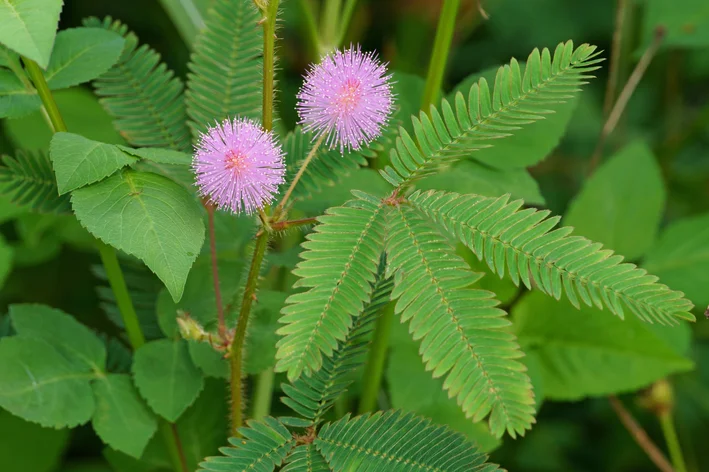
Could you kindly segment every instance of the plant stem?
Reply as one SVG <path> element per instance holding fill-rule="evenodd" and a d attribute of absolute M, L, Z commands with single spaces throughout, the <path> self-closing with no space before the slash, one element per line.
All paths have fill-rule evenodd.
<path fill-rule="evenodd" d="M 432 54 L 429 65 L 425 88 L 421 105 L 421 109 L 425 111 L 438 99 L 438 95 L 440 91 L 454 33 L 457 13 L 459 9 L 460 0 L 444 0 L 436 32 Z"/>
<path fill-rule="evenodd" d="M 173 22 L 188 48 L 191 48 L 198 33 L 206 26 L 201 13 L 192 0 L 159 0 L 163 8 L 167 13 L 171 20 Z"/>
<path fill-rule="evenodd" d="M 268 232 L 261 232 L 257 237 L 253 256 L 247 279 L 234 337 L 229 351 L 231 368 L 230 380 L 231 400 L 231 429 L 233 437 L 239 436 L 238 430 L 243 424 L 243 393 L 244 388 L 242 384 L 243 350 L 247 327 L 252 304 L 255 299 L 260 269 L 265 255 L 269 236 Z"/>
<path fill-rule="evenodd" d="M 626 16 L 627 0 L 616 0 L 616 13 L 614 30 L 612 39 L 612 43 L 608 82 L 606 87 L 603 107 L 604 115 L 607 118 L 611 111 L 613 104 L 616 99 L 616 93 L 620 71 L 620 60 L 624 34 L 625 30 L 624 25 Z"/>
<path fill-rule="evenodd" d="M 275 32 L 279 0 L 271 0 L 268 4 L 267 11 L 264 12 L 266 16 L 263 26 L 264 32 L 263 74 L 263 93 L 262 116 L 262 125 L 264 129 L 268 131 L 272 130 L 273 124 L 274 81 L 275 42 L 276 36 Z"/>
<path fill-rule="evenodd" d="M 103 264 L 131 345 L 134 351 L 141 347 L 145 342 L 145 338 L 132 302 L 115 250 L 110 246 L 97 239 L 96 241 L 100 256 Z M 67 128 L 40 68 L 35 62 L 22 56 L 23 62 L 47 112 L 54 132 L 66 132 Z M 171 425 L 164 420 L 160 419 L 160 427 L 164 432 L 167 427 L 170 437 L 165 436 L 166 446 L 176 471 L 181 472 L 188 472 L 184 456 L 181 452 L 181 444 L 176 429 L 169 430 Z"/>
<path fill-rule="evenodd" d="M 297 184 L 301 178 L 309 164 L 311 162 L 325 138 L 325 133 L 318 138 L 303 162 L 299 170 L 295 176 L 281 201 L 275 209 L 273 219 L 277 220 L 280 216 Z"/>
<path fill-rule="evenodd" d="M 336 42 L 339 35 L 340 27 L 340 14 L 342 6 L 342 0 L 326 0 L 324 5 L 323 12 L 321 19 L 321 39 L 324 46 L 325 46 L 326 52 L 337 46 Z"/>
<path fill-rule="evenodd" d="M 391 303 L 383 308 L 375 326 L 373 342 L 370 349 L 364 373 L 364 383 L 358 407 L 358 414 L 362 414 L 376 410 L 377 399 L 381 385 L 391 329 L 394 318 L 394 304 Z"/>
<path fill-rule="evenodd" d="M 687 472 L 687 470 L 682 452 L 674 424 L 671 410 L 667 409 L 659 413 L 658 416 L 668 449 L 675 472 Z"/>
<path fill-rule="evenodd" d="M 305 31 L 311 58 L 315 63 L 319 58 L 320 51 L 321 47 L 320 42 L 320 37 L 314 12 L 310 0 L 298 0 L 298 5 L 301 14 L 304 20 Z"/>
<path fill-rule="evenodd" d="M 647 69 L 658 50 L 664 37 L 664 29 L 657 28 L 653 43 L 648 47 L 639 61 L 621 92 L 610 113 L 603 127 L 596 147 L 592 155 L 589 166 L 588 174 L 589 176 L 593 173 L 600 162 L 607 139 L 615 128 L 637 86 L 644 75 Z"/>
<path fill-rule="evenodd" d="M 271 227 L 273 231 L 282 231 L 293 228 L 312 224 L 316 224 L 318 221 L 316 217 L 311 217 L 297 220 L 283 221 L 272 224 Z"/>
<path fill-rule="evenodd" d="M 99 240 L 96 241 L 103 265 L 110 285 L 117 303 L 131 347 L 136 350 L 145 344 L 145 338 L 136 313 L 115 251 L 113 248 Z"/>
<path fill-rule="evenodd" d="M 258 375 L 255 386 L 254 393 L 252 415 L 253 419 L 258 420 L 262 419 L 270 413 L 273 391 L 275 376 L 274 368 L 269 368 Z"/>
<path fill-rule="evenodd" d="M 211 261 L 212 275 L 215 297 L 218 322 L 218 333 L 222 342 L 226 342 L 227 338 L 227 332 L 220 286 L 216 246 L 215 223 L 214 216 L 215 208 L 211 203 L 206 203 L 205 208 L 207 212 L 208 218 L 209 237 Z"/>
<path fill-rule="evenodd" d="M 163 419 L 160 419 L 159 426 L 160 434 L 161 432 L 169 456 L 175 470 L 182 472 L 188 472 L 186 461 L 183 448 L 179 438 L 179 434 L 175 425 Z"/>
<path fill-rule="evenodd" d="M 645 431 L 637 422 L 632 415 L 623 405 L 617 397 L 613 396 L 609 396 L 609 402 L 622 423 L 629 432 L 636 442 L 644 451 L 656 466 L 663 472 L 674 472 L 673 468 L 665 456 L 649 437 Z"/>
<path fill-rule="evenodd" d="M 341 19 L 340 28 L 339 27 L 340 32 L 337 41 L 336 46 L 341 46 L 344 39 L 347 33 L 352 17 L 354 13 L 357 2 L 357 0 L 346 0 Z"/>
<path fill-rule="evenodd" d="M 54 132 L 66 132 L 67 128 L 49 88 L 40 68 L 33 60 L 23 57 L 22 60 L 47 113 Z"/>

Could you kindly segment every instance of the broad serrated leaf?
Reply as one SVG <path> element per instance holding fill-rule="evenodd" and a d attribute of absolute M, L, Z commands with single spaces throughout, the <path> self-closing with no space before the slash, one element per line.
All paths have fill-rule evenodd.
<path fill-rule="evenodd" d="M 99 337 L 88 328 L 69 315 L 60 310 L 43 305 L 35 304 L 18 304 L 9 306 L 9 313 L 14 328 L 18 335 L 43 340 L 54 347 L 79 369 L 97 372 L 104 372 L 106 365 L 106 347 Z"/>
<path fill-rule="evenodd" d="M 442 236 L 412 209 L 398 206 L 393 209 L 387 245 L 388 263 L 387 273 L 395 275 L 395 287 L 391 299 L 397 299 L 396 313 L 401 314 L 402 322 L 410 322 L 409 330 L 415 340 L 422 340 L 419 351 L 428 370 L 435 377 L 447 375 L 443 385 L 451 397 L 455 396 L 461 409 L 476 422 L 488 417 L 491 432 L 498 437 L 506 431 L 513 437 L 524 434 L 534 421 L 534 397 L 530 381 L 523 366 L 517 359 L 524 356 L 509 329 L 510 323 L 491 293 L 470 287 L 480 278 L 480 274 L 473 273 Z"/>
<path fill-rule="evenodd" d="M 122 52 L 125 40 L 120 35 L 114 32 L 99 28 L 74 28 L 60 31 L 57 35 L 50 61 L 45 74 L 45 78 L 50 89 L 58 89 L 71 87 L 95 79 L 108 70 L 119 58 Z"/>
<path fill-rule="evenodd" d="M 56 177 L 59 194 L 61 195 L 101 180 L 111 175 L 120 169 L 137 161 L 135 157 L 128 155 L 116 146 L 87 139 L 82 136 L 65 132 L 59 132 L 53 135 L 50 147 L 50 155 Z"/>
<path fill-rule="evenodd" d="M 195 400 L 203 387 L 204 380 L 202 375 L 190 358 L 186 341 L 182 340 L 175 341 L 164 339 L 147 343 L 136 351 L 132 369 L 136 386 L 143 397 L 154 411 L 167 420 L 175 422 L 180 416 Z"/>
<path fill-rule="evenodd" d="M 12 50 L 35 61 L 43 68 L 47 68 L 54 43 L 60 13 L 62 9 L 63 0 L 4 0 L 0 5 L 0 42 Z"/>
<path fill-rule="evenodd" d="M 84 21 L 85 26 L 103 28 L 118 33 L 126 39 L 121 57 L 113 67 L 92 83 L 103 106 L 114 119 L 114 125 L 131 145 L 138 147 L 154 147 L 169 148 L 181 151 L 190 152 L 190 134 L 186 122 L 187 118 L 183 98 L 183 84 L 160 60 L 160 56 L 146 45 L 138 47 L 138 38 L 119 22 L 112 21 L 110 17 L 102 21 L 92 17 Z"/>
<path fill-rule="evenodd" d="M 101 240 L 127 253 L 139 258 L 163 281 L 175 301 L 181 298 L 189 270 L 200 251 L 204 240 L 204 227 L 199 204 L 185 189 L 169 179 L 155 174 L 125 170 L 103 181 L 72 192 L 72 204 L 77 217 L 84 227 Z"/>
<path fill-rule="evenodd" d="M 260 421 L 247 421 L 248 427 L 240 428 L 239 432 L 243 438 L 229 438 L 231 446 L 220 449 L 224 456 L 208 457 L 200 465 L 200 470 L 209 472 L 238 471 L 270 472 L 283 463 L 286 457 L 295 445 L 295 440 L 288 429 L 276 419 L 269 416 Z"/>
<path fill-rule="evenodd" d="M 576 233 L 598 242 L 632 260 L 638 259 L 648 250 L 655 240 L 665 204 L 665 192 L 661 171 L 651 150 L 643 142 L 636 142 L 627 146 L 604 163 L 585 183 L 582 190 L 571 203 L 562 221 L 564 225 L 574 227 Z"/>
<path fill-rule="evenodd" d="M 94 429 L 101 439 L 112 448 L 130 455 L 136 458 L 140 457 L 146 445 L 157 429 L 157 419 L 142 401 L 132 383 L 130 376 L 123 374 L 110 374 L 94 381 L 92 385 L 96 406 L 92 421 Z"/>
<path fill-rule="evenodd" d="M 2 156 L 2 166 L 0 166 L 0 194 L 9 198 L 10 202 L 23 206 L 40 213 L 68 213 L 70 209 L 69 195 L 59 196 L 57 186 L 51 162 L 45 153 L 18 152 L 16 158 L 8 156 Z"/>
<path fill-rule="evenodd" d="M 324 425 L 314 443 L 334 472 L 361 470 L 384 472 L 404 472 L 435 471 L 458 472 L 492 472 L 500 469 L 495 465 L 487 463 L 487 457 L 463 436 L 444 427 L 432 424 L 430 420 L 410 414 L 405 414 L 399 411 L 388 411 L 352 418 L 348 415 L 334 423 Z M 373 434 L 361 434 L 368 431 L 377 432 Z"/>
<path fill-rule="evenodd" d="M 534 352 L 541 366 L 545 395 L 549 398 L 559 400 L 577 400 L 588 396 L 592 397 L 623 393 L 640 389 L 671 374 L 692 369 L 693 363 L 658 334 L 656 330 L 679 331 L 684 339 L 689 339 L 691 334 L 688 326 L 670 327 L 648 325 L 634 318 L 622 319 L 600 315 L 597 308 L 587 307 L 578 310 L 565 300 L 559 302 L 539 293 L 529 293 L 513 309 L 514 326 L 520 341 L 526 350 Z"/>
<path fill-rule="evenodd" d="M 256 119 L 260 118 L 262 97 L 262 70 L 263 32 L 258 23 L 261 17 L 257 8 L 252 0 L 215 0 L 212 5 L 205 20 L 205 27 L 196 39 L 190 63 L 185 101 L 194 139 L 209 127 L 225 119 L 237 116 Z"/>
<path fill-rule="evenodd" d="M 444 99 L 439 109 L 433 106 L 413 120 L 413 138 L 404 128 L 400 129 L 395 148 L 391 152 L 391 165 L 381 171 L 381 175 L 394 187 L 405 187 L 422 177 L 435 173 L 441 168 L 480 149 L 491 147 L 488 141 L 509 136 L 523 126 L 542 119 L 550 112 L 544 105 L 565 102 L 573 98 L 579 86 L 592 76 L 586 74 L 597 69 L 598 53 L 595 47 L 584 44 L 575 49 L 570 41 L 558 45 L 552 57 L 549 49 L 534 50 L 529 57 L 523 75 L 517 61 L 513 59 L 510 64 L 499 69 L 496 77 L 494 90 L 490 90 L 486 80 L 482 79 L 470 88 L 467 99 L 461 94 L 457 94 L 453 104 Z"/>
<path fill-rule="evenodd" d="M 34 88 L 29 85 L 24 84 L 9 70 L 0 68 L 0 118 L 17 118 L 26 115 L 41 108 L 41 101 Z"/>
<path fill-rule="evenodd" d="M 339 342 L 343 341 L 352 325 L 352 318 L 359 315 L 370 295 L 384 241 L 384 205 L 374 197 L 358 194 L 361 199 L 352 200 L 342 207 L 331 208 L 326 215 L 318 218 L 320 223 L 303 244 L 302 260 L 293 273 L 301 278 L 295 286 L 310 288 L 305 292 L 294 294 L 289 297 L 280 322 L 285 325 L 277 333 L 286 336 L 278 342 L 277 371 L 287 371 L 291 380 L 298 378 L 303 372 L 310 374 L 322 367 L 323 355 L 331 357 Z"/>
<path fill-rule="evenodd" d="M 43 426 L 56 428 L 73 427 L 88 422 L 94 411 L 94 401 L 89 381 L 97 376 L 92 372 L 80 369 L 44 340 L 16 336 L 0 338 L 0 407 L 26 420 L 38 423 Z"/>
<path fill-rule="evenodd" d="M 572 228 L 565 227 L 554 229 L 559 220 L 558 216 L 550 218 L 548 210 L 521 209 L 523 201 L 509 201 L 509 195 L 496 198 L 441 192 L 414 192 L 407 202 L 436 222 L 438 227 L 460 240 L 501 277 L 507 274 L 517 286 L 522 282 L 528 289 L 535 288 L 559 300 L 564 292 L 573 305 L 579 307 L 581 303 L 608 309 L 622 319 L 625 307 L 642 320 L 649 322 L 657 321 L 664 324 L 676 324 L 681 320 L 694 320 L 691 310 L 694 305 L 682 295 L 657 282 L 657 278 L 632 264 L 623 262 L 623 257 L 583 237 L 571 235 Z"/>
<path fill-rule="evenodd" d="M 659 240 L 648 252 L 642 267 L 659 277 L 661 281 L 677 289 L 683 290 L 689 299 L 703 308 L 709 304 L 709 213 L 679 220 L 672 223 L 663 231 Z"/>

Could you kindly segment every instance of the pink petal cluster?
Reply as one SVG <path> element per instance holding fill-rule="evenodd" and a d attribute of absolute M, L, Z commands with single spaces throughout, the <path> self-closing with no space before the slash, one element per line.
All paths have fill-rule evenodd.
<path fill-rule="evenodd" d="M 207 197 L 209 201 L 221 209 L 228 209 L 235 213 L 252 214 L 272 201 L 280 186 L 284 181 L 285 168 L 284 163 L 284 154 L 273 134 L 264 130 L 256 122 L 246 119 L 228 119 L 201 135 L 193 160 L 193 167 L 201 195 Z"/>
<path fill-rule="evenodd" d="M 298 101 L 297 107 L 304 129 L 315 134 L 317 138 L 325 135 L 327 144 L 330 148 L 339 147 L 341 152 L 352 149 L 356 150 L 380 136 L 392 112 L 393 102 L 391 75 L 387 75 L 386 65 L 379 61 L 374 52 L 363 53 L 360 48 L 352 46 L 344 51 L 336 51 L 325 57 L 320 64 L 311 67 L 306 76 L 304 84 L 297 97 Z"/>

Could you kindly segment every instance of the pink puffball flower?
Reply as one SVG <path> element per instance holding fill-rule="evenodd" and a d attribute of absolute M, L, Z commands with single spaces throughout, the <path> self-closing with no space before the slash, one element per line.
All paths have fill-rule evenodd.
<path fill-rule="evenodd" d="M 362 53 L 359 47 L 351 46 L 343 51 L 336 51 L 324 57 L 321 63 L 311 67 L 306 76 L 304 84 L 297 96 L 298 100 L 297 107 L 304 129 L 315 134 L 316 138 L 326 137 L 326 143 L 331 149 L 338 146 L 341 152 L 352 149 L 357 150 L 379 137 L 393 110 L 392 77 L 387 74 L 386 65 L 379 61 L 374 52 Z"/>
<path fill-rule="evenodd" d="M 240 118 L 226 120 L 201 135 L 193 160 L 193 168 L 201 195 L 208 198 L 211 203 L 222 209 L 227 209 L 235 213 L 252 214 L 272 202 L 279 187 L 284 181 L 285 168 L 284 163 L 284 154 L 273 134 L 264 130 L 254 121 Z"/>

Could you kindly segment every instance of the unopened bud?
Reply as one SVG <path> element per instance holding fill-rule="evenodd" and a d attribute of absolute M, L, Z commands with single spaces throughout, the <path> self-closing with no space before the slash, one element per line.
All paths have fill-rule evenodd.
<path fill-rule="evenodd" d="M 204 341 L 204 340 L 208 339 L 208 335 L 197 321 L 193 319 L 186 312 L 178 312 L 177 321 L 179 331 L 181 336 L 186 340 Z"/>

